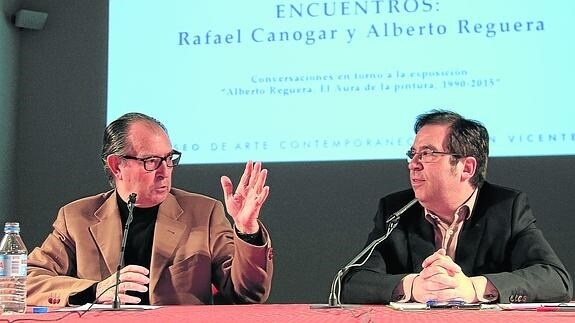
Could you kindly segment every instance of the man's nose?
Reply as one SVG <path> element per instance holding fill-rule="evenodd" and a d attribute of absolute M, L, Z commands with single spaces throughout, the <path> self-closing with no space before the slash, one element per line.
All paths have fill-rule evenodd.
<path fill-rule="evenodd" d="M 416 156 L 408 162 L 408 169 L 413 170 L 418 170 L 422 168 L 422 164 L 418 157 L 419 156 Z"/>
<path fill-rule="evenodd" d="M 167 166 L 167 160 L 162 160 L 160 163 L 159 167 L 156 170 L 157 173 L 166 174 L 171 168 Z"/>

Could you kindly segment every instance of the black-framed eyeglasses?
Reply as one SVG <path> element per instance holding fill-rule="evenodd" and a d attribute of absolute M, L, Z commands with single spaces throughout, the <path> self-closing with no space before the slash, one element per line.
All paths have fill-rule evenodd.
<path fill-rule="evenodd" d="M 172 150 L 169 154 L 163 157 L 156 156 L 152 156 L 144 158 L 134 157 L 135 156 L 124 155 L 120 156 L 121 158 L 135 160 L 142 162 L 145 170 L 148 171 L 153 171 L 159 168 L 163 161 L 165 161 L 167 167 L 174 167 L 178 165 L 181 157 L 181 152 L 176 150 Z"/>
<path fill-rule="evenodd" d="M 438 156 L 448 155 L 452 156 L 456 158 L 460 158 L 463 157 L 459 154 L 447 152 L 435 151 L 431 149 L 424 149 L 419 152 L 415 152 L 414 150 L 407 150 L 406 154 L 408 162 L 412 162 L 414 159 L 419 162 L 426 163 L 430 163 L 436 161 Z"/>

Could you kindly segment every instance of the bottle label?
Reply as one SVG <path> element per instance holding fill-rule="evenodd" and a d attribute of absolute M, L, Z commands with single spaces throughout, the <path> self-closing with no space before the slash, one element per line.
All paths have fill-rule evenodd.
<path fill-rule="evenodd" d="M 7 255 L 3 254 L 5 255 L 0 255 L 0 275 L 5 277 L 10 276 L 16 277 L 17 276 L 26 276 L 27 272 L 27 255 L 25 254 L 11 255 Z"/>

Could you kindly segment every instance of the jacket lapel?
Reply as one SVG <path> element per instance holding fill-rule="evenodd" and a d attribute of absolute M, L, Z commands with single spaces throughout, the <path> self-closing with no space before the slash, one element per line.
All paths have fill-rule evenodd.
<path fill-rule="evenodd" d="M 422 269 L 421 265 L 426 258 L 435 252 L 434 237 L 434 233 L 432 225 L 425 219 L 423 208 L 418 206 L 413 208 L 409 215 L 413 220 L 407 222 L 408 230 L 407 228 L 409 249 L 412 252 L 411 257 L 412 265 L 415 271 L 418 272 Z"/>
<path fill-rule="evenodd" d="M 110 274 L 114 273 L 117 269 L 119 258 L 121 244 L 122 226 L 116 199 L 115 191 L 111 191 L 108 197 L 104 203 L 94 214 L 99 221 L 89 227 L 95 244 L 97 247 L 105 262 Z"/>
<path fill-rule="evenodd" d="M 460 265 L 463 271 L 468 275 L 474 275 L 473 268 L 477 268 L 476 264 L 476 257 L 481 246 L 481 238 L 483 235 L 486 225 L 487 217 L 485 213 L 486 211 L 481 202 L 481 189 L 478 193 L 478 197 L 470 218 L 465 222 L 459 237 L 458 240 L 455 258 L 455 262 Z"/>
<path fill-rule="evenodd" d="M 160 274 L 173 258 L 173 255 L 186 229 L 186 225 L 178 220 L 183 215 L 183 210 L 173 195 L 170 194 L 164 202 L 160 206 L 155 227 L 150 269 L 150 292 L 151 296 L 160 277 Z"/>

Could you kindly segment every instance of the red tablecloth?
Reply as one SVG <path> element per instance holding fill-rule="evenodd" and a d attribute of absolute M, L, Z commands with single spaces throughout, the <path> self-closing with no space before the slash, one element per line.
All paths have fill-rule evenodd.
<path fill-rule="evenodd" d="M 267 304 L 263 305 L 203 306 L 169 306 L 151 310 L 99 311 L 87 312 L 82 315 L 78 312 L 52 312 L 41 314 L 11 315 L 0 316 L 0 322 L 28 322 L 48 321 L 69 322 L 101 322 L 144 323 L 148 322 L 159 323 L 184 322 L 225 322 L 229 323 L 256 322 L 307 322 L 311 323 L 330 322 L 407 322 L 453 323 L 458 322 L 472 323 L 476 322 L 505 323 L 512 323 L 575 322 L 575 312 L 500 311 L 496 310 L 438 310 L 416 311 L 411 312 L 394 310 L 385 306 L 362 306 L 350 308 L 332 308 L 316 309 L 304 304 Z"/>

